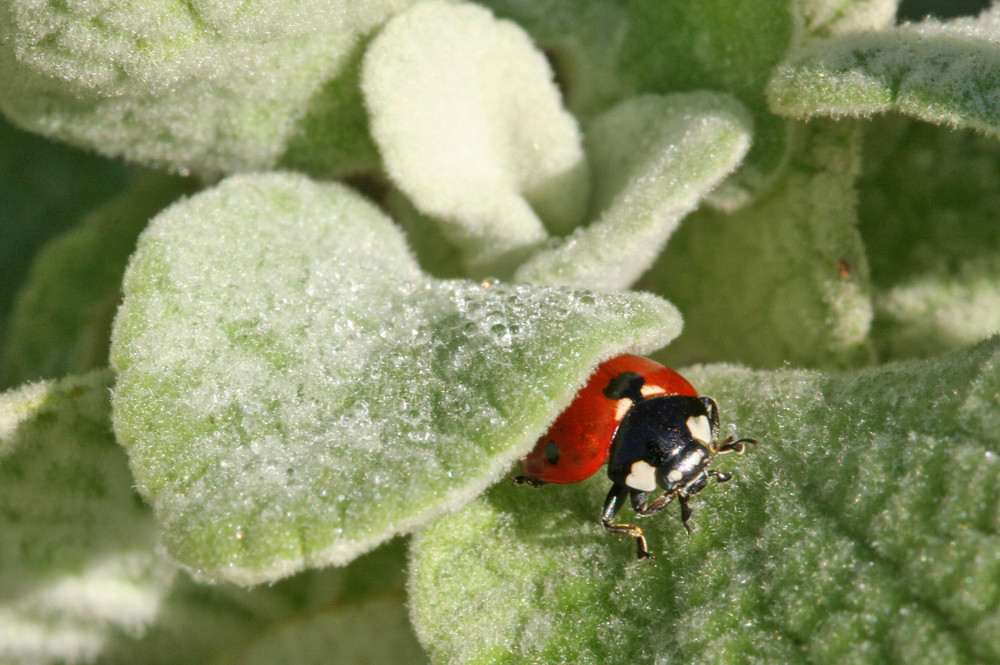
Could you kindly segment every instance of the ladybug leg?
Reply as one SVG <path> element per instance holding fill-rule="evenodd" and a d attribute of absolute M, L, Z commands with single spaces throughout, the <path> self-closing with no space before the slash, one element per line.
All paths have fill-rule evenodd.
<path fill-rule="evenodd" d="M 545 481 L 530 478 L 522 475 L 523 476 L 518 476 L 511 479 L 514 485 L 526 485 L 537 488 L 547 484 Z"/>
<path fill-rule="evenodd" d="M 730 481 L 734 477 L 730 473 L 718 471 L 713 469 L 707 471 L 708 474 L 714 476 L 717 482 L 722 483 Z"/>
<path fill-rule="evenodd" d="M 661 495 L 651 503 L 647 503 L 647 497 L 646 493 L 639 491 L 631 491 L 632 507 L 637 516 L 644 517 L 654 514 L 666 506 L 674 497 L 676 493 L 665 493 Z"/>
<path fill-rule="evenodd" d="M 688 497 L 678 494 L 678 501 L 680 505 L 682 523 L 689 534 L 693 531 L 693 527 L 688 523 L 693 513 L 687 498 Z"/>
<path fill-rule="evenodd" d="M 655 558 L 648 550 L 646 540 L 640 527 L 630 524 L 612 523 L 615 517 L 623 505 L 626 495 L 630 493 L 630 488 L 615 484 L 608 493 L 602 513 L 602 524 L 608 532 L 630 536 L 636 539 L 637 549 L 637 558 L 641 560 L 646 558 L 651 559 Z"/>

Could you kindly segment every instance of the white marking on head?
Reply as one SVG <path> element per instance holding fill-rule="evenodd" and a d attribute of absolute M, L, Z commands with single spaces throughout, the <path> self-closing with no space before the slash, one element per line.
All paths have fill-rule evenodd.
<path fill-rule="evenodd" d="M 668 479 L 673 483 L 677 483 L 681 481 L 683 477 L 683 475 L 681 471 L 677 469 L 672 469 L 667 475 Z"/>
<path fill-rule="evenodd" d="M 646 492 L 656 490 L 655 467 L 640 459 L 632 464 L 630 473 L 625 480 L 625 484 L 630 488 Z"/>
<path fill-rule="evenodd" d="M 631 408 L 633 404 L 632 400 L 628 398 L 621 398 L 617 403 L 615 415 L 615 420 L 618 421 L 622 420 Z"/>
<path fill-rule="evenodd" d="M 711 442 L 711 426 L 707 417 L 702 415 L 689 417 L 685 423 L 693 439 L 707 445 Z"/>
<path fill-rule="evenodd" d="M 703 450 L 692 450 L 689 454 L 684 457 L 679 465 L 679 469 L 685 474 L 689 475 L 695 473 L 696 470 L 703 465 L 704 458 L 706 454 Z"/>
<path fill-rule="evenodd" d="M 665 394 L 666 392 L 662 387 L 654 384 L 645 384 L 641 387 L 640 392 L 643 397 L 649 397 L 653 395 Z"/>

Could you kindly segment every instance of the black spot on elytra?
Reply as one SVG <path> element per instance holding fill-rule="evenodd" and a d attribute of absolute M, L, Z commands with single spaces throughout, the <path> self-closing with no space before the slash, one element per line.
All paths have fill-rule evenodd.
<path fill-rule="evenodd" d="M 642 376 L 633 372 L 622 372 L 613 378 L 603 392 L 609 399 L 617 401 L 624 398 L 628 398 L 635 402 L 640 402 L 643 398 L 641 393 L 641 389 L 645 382 Z"/>
<path fill-rule="evenodd" d="M 553 440 L 549 440 L 546 445 L 544 451 L 545 458 L 548 463 L 554 466 L 557 465 L 560 457 L 560 453 L 558 445 Z"/>

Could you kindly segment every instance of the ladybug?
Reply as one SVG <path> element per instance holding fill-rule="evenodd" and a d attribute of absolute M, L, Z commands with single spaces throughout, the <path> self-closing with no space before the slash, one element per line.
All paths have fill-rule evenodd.
<path fill-rule="evenodd" d="M 538 441 L 535 447 L 520 463 L 522 473 L 513 482 L 537 487 L 550 483 L 575 483 L 592 476 L 605 462 L 612 485 L 602 508 L 601 523 L 607 531 L 636 538 L 638 559 L 653 559 L 640 526 L 613 522 L 628 497 L 637 517 L 655 514 L 676 498 L 681 508 L 681 520 L 687 531 L 691 532 L 689 497 L 703 490 L 712 476 L 719 482 L 730 481 L 732 475 L 709 468 L 716 453 L 744 452 L 746 443 L 757 444 L 753 438 L 718 441 L 719 415 L 715 399 L 699 396 L 689 382 L 673 370 L 647 358 L 623 354 L 601 364 L 570 405 Z M 659 487 L 664 493 L 650 502 L 648 495 Z"/>

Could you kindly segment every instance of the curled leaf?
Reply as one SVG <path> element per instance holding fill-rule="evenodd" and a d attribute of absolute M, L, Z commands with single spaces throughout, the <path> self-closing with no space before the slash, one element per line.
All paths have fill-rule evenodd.
<path fill-rule="evenodd" d="M 890 110 L 897 111 L 928 122 L 977 129 L 995 136 L 1000 135 L 1000 108 L 995 101 L 995 92 L 1000 80 L 1000 10 L 990 8 L 978 17 L 940 21 L 931 19 L 886 30 L 847 35 L 810 44 L 794 54 L 774 72 L 767 91 L 771 108 L 777 113 L 801 119 L 820 115 L 836 117 L 869 115 Z"/>
<path fill-rule="evenodd" d="M 115 431 L 128 450 L 138 487 L 155 509 L 169 551 L 193 570 L 245 584 L 271 580 L 310 566 L 342 564 L 395 534 L 408 531 L 474 497 L 525 452 L 601 360 L 627 349 L 652 350 L 676 335 L 681 321 L 673 307 L 655 297 L 435 280 L 419 272 L 395 226 L 376 208 L 342 185 L 319 185 L 289 174 L 233 178 L 160 214 L 144 235 L 125 280 L 125 300 L 116 320 L 111 360 L 120 374 L 114 397 Z"/>
<path fill-rule="evenodd" d="M 569 285 L 589 288 L 626 289 L 653 264 L 682 218 L 694 209 L 707 193 L 735 169 L 749 148 L 751 134 L 750 119 L 740 103 L 729 97 L 712 93 L 690 93 L 664 97 L 649 95 L 626 100 L 595 120 L 588 128 L 586 144 L 596 180 L 593 199 L 594 221 L 532 256 L 515 273 L 516 280 L 539 285 Z"/>
<path fill-rule="evenodd" d="M 489 11 L 475 6 L 426 1 L 390 21 L 372 43 L 366 54 L 362 82 L 374 134 L 389 175 L 423 213 L 439 217 L 446 235 L 464 251 L 465 259 L 474 274 L 502 274 L 521 256 L 547 237 L 545 226 L 565 232 L 580 220 L 587 202 L 588 175 L 576 121 L 563 107 L 546 60 L 516 24 L 495 19 Z"/>

